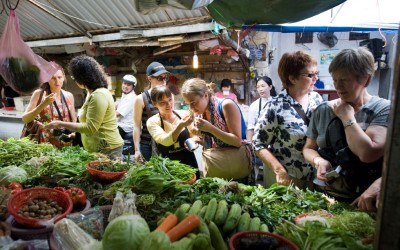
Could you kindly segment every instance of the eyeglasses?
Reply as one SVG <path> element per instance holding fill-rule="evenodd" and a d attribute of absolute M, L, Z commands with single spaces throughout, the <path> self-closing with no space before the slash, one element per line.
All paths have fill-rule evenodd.
<path fill-rule="evenodd" d="M 161 76 L 162 75 L 155 77 L 156 76 L 151 76 L 156 79 L 158 80 L 156 81 L 164 81 L 168 82 L 169 80 L 169 76 Z"/>
<path fill-rule="evenodd" d="M 319 76 L 319 72 L 318 71 L 314 73 L 300 73 L 300 75 L 305 76 L 312 79 L 312 78 L 316 77 L 317 79 Z"/>

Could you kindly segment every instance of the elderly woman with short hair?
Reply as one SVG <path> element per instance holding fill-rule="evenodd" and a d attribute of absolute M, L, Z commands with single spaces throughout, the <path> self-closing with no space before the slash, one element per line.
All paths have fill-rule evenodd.
<path fill-rule="evenodd" d="M 332 61 L 329 68 L 339 98 L 323 104 L 315 110 L 307 134 L 307 139 L 303 151 L 305 159 L 317 168 L 317 178 L 320 182 L 320 188 L 331 196 L 344 201 L 350 201 L 358 196 L 374 181 L 380 176 L 386 136 L 390 105 L 388 100 L 368 94 L 367 88 L 374 74 L 374 58 L 371 52 L 364 47 L 355 48 L 342 50 Z M 336 168 L 336 173 L 330 172 Z M 342 170 L 338 169 L 339 164 Z"/>
<path fill-rule="evenodd" d="M 288 185 L 291 183 L 302 189 L 313 188 L 312 181 L 314 177 L 314 171 L 311 165 L 305 161 L 302 152 L 306 137 L 305 134 L 307 130 L 309 118 L 316 107 L 323 101 L 321 96 L 313 90 L 314 85 L 318 78 L 317 63 L 315 59 L 308 54 L 298 50 L 297 52 L 285 53 L 279 62 L 278 71 L 284 90 L 277 96 L 272 98 L 267 104 L 265 108 L 266 111 L 260 116 L 254 129 L 254 134 L 252 142 L 258 157 L 262 160 L 270 174 L 276 175 L 276 183 L 283 185 Z M 267 186 L 272 183 L 266 183 Z"/>

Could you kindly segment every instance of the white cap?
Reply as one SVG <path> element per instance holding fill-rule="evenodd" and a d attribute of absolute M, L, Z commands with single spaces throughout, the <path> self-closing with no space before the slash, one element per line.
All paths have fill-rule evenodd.
<path fill-rule="evenodd" d="M 123 77 L 123 81 L 126 83 L 129 83 L 134 85 L 135 86 L 137 82 L 136 78 L 132 75 L 126 75 Z"/>

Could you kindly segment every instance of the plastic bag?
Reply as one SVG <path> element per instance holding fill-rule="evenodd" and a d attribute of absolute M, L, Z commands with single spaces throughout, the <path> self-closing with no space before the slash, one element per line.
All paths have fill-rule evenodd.
<path fill-rule="evenodd" d="M 0 74 L 12 89 L 22 94 L 30 94 L 43 83 L 48 82 L 57 71 L 58 67 L 55 63 L 48 62 L 38 55 L 35 54 L 32 50 L 22 39 L 20 33 L 19 20 L 16 14 L 15 10 L 11 10 L 7 22 L 0 38 Z"/>
<path fill-rule="evenodd" d="M 104 217 L 103 212 L 98 208 L 100 207 L 95 207 L 90 209 L 75 213 L 74 213 L 67 215 L 67 218 L 71 220 L 77 224 L 77 225 L 94 238 L 99 240 L 101 239 L 104 232 L 105 225 L 104 224 Z"/>

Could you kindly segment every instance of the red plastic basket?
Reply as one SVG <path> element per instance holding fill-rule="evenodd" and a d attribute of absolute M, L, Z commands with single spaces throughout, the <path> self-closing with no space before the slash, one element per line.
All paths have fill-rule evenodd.
<path fill-rule="evenodd" d="M 53 220 L 55 224 L 55 222 L 63 218 L 72 211 L 73 205 L 72 199 L 66 194 L 60 191 L 50 188 L 29 188 L 21 191 L 11 196 L 7 204 L 7 208 L 9 212 L 14 218 L 17 223 L 22 226 L 30 228 L 40 228 L 49 223 Z M 44 219 L 28 218 L 17 213 L 28 201 L 31 201 L 35 199 L 43 199 L 51 201 L 55 201 L 63 209 L 63 213 L 59 215 L 50 219 Z"/>
<path fill-rule="evenodd" d="M 89 173 L 89 174 L 94 180 L 105 183 L 109 183 L 117 181 L 121 179 L 127 171 L 128 170 L 126 170 L 119 172 L 111 172 L 103 171 L 96 169 L 96 166 L 104 164 L 113 164 L 112 162 L 92 161 L 87 164 L 86 167 Z"/>
<path fill-rule="evenodd" d="M 297 250 L 301 250 L 296 245 L 287 239 L 279 235 L 267 232 L 259 231 L 242 231 L 235 234 L 230 238 L 229 243 L 229 249 L 232 250 L 241 250 L 240 245 L 241 239 L 251 239 L 255 241 L 260 240 L 264 237 L 268 237 L 277 239 L 279 244 L 279 247 L 286 247 L 286 249 Z"/>

